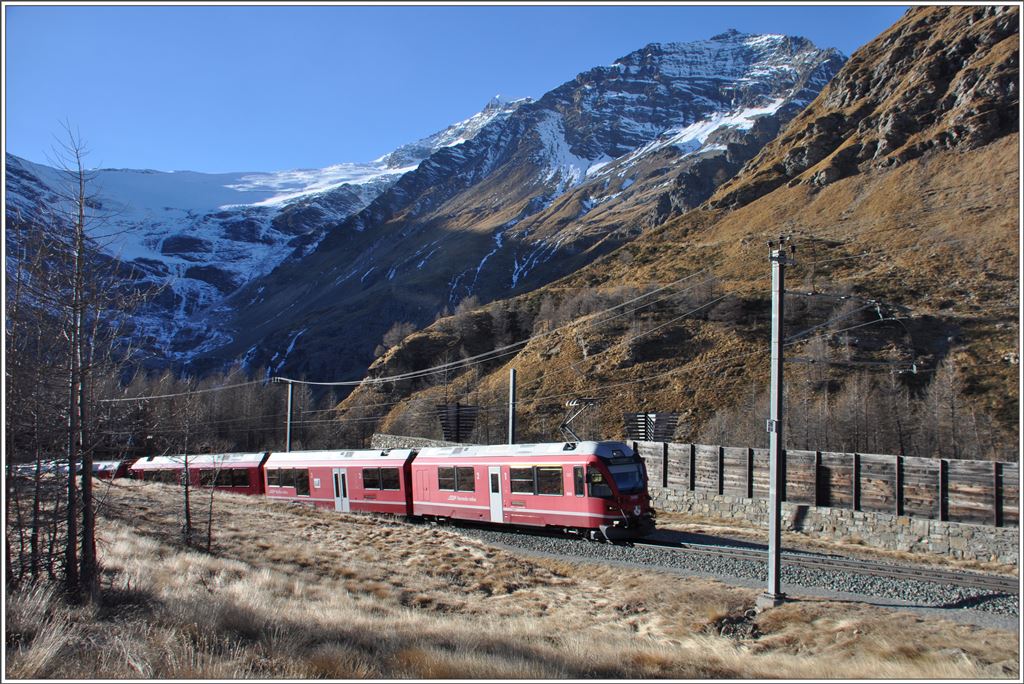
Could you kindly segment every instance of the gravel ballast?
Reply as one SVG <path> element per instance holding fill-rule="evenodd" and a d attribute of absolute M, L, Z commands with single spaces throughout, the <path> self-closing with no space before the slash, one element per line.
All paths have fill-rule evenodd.
<path fill-rule="evenodd" d="M 827 555 L 786 550 L 783 560 L 781 577 L 783 593 L 793 596 L 811 596 L 844 600 L 854 600 L 946 617 L 957 621 L 1005 629 L 1019 629 L 1019 595 L 912 579 L 878 577 L 844 570 L 807 568 L 785 564 L 786 555 L 798 554 L 827 559 Z M 600 543 L 571 538 L 480 528 L 465 527 L 462 532 L 482 541 L 513 550 L 561 558 L 639 567 L 650 567 L 679 574 L 706 577 L 753 588 L 764 588 L 768 576 L 765 562 L 653 547 Z"/>

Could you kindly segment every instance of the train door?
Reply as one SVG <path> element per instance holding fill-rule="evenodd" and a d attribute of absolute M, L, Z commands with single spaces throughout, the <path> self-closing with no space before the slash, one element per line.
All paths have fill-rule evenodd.
<path fill-rule="evenodd" d="M 500 480 L 501 466 L 488 466 L 488 472 L 489 476 L 490 510 L 491 521 L 500 523 L 504 522 L 503 517 L 503 507 Z"/>
<path fill-rule="evenodd" d="M 343 468 L 333 468 L 333 482 L 335 502 L 335 510 L 341 512 L 350 512 L 347 476 L 347 471 Z"/>

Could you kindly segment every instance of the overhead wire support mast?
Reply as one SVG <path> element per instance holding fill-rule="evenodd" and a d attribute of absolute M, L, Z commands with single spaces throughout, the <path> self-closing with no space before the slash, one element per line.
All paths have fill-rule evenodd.
<path fill-rule="evenodd" d="M 291 453 L 292 439 L 293 406 L 294 386 L 294 382 L 289 379 L 274 377 L 270 382 L 277 383 L 287 383 L 287 400 L 286 423 L 285 451 Z"/>
<path fill-rule="evenodd" d="M 761 609 L 778 606 L 786 599 L 781 590 L 781 470 L 783 435 L 783 360 L 784 287 L 785 267 L 794 264 L 795 246 L 789 243 L 788 237 L 780 236 L 778 244 L 768 241 L 772 273 L 771 367 L 770 376 L 770 414 L 766 425 L 769 436 L 769 499 L 768 503 L 769 529 L 767 589 L 757 600 L 757 607 Z"/>
<path fill-rule="evenodd" d="M 508 444 L 515 444 L 516 437 L 516 368 L 509 368 L 509 386 L 508 409 Z"/>

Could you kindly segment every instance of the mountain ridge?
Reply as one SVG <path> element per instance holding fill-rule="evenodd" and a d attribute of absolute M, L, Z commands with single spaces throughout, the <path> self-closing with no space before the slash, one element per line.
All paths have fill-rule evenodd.
<path fill-rule="evenodd" d="M 574 192 L 592 180 L 633 194 L 648 193 L 635 210 L 646 213 L 663 194 L 669 209 L 684 210 L 685 202 L 670 202 L 668 190 L 653 188 L 688 169 L 704 178 L 708 158 L 722 159 L 707 171 L 702 193 L 714 187 L 777 131 L 779 122 L 793 116 L 840 65 L 842 57 L 833 50 L 819 50 L 803 39 L 735 34 L 712 47 L 706 40 L 693 50 L 702 55 L 710 51 L 743 76 L 707 78 L 705 69 L 692 78 L 668 55 L 655 56 L 651 47 L 634 51 L 611 66 L 592 69 L 516 109 L 507 119 L 484 126 L 473 140 L 438 150 L 358 213 L 341 222 L 303 261 L 290 264 L 234 295 L 245 304 L 230 323 L 235 340 L 219 352 L 203 358 L 216 366 L 244 353 L 259 368 L 284 349 L 299 329 L 306 331 L 287 361 L 293 371 L 316 375 L 362 374 L 382 333 L 396 320 L 429 323 L 445 303 L 452 308 L 468 296 L 495 298 L 514 288 L 523 291 L 558 277 L 639 233 L 631 218 L 609 217 L 575 233 L 565 232 L 589 202 Z M 657 153 L 678 163 L 668 178 L 625 178 L 624 162 L 612 163 L 665 135 L 676 136 L 702 121 L 710 129 L 641 153 L 644 160 Z M 339 355 L 329 342 L 347 328 L 361 334 Z M 713 132 L 743 141 L 704 146 Z M 623 101 L 608 112 L 596 107 L 607 100 Z M 773 119 L 776 123 L 755 128 L 755 119 Z M 663 75 L 657 69 L 666 62 L 675 70 Z M 600 176 L 605 169 L 623 173 L 621 177 Z"/>

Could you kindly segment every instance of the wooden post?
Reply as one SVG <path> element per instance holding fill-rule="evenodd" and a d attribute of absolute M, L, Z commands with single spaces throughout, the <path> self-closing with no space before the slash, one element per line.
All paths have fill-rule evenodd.
<path fill-rule="evenodd" d="M 823 497 L 821 495 L 822 484 L 820 474 L 822 457 L 821 452 L 816 450 L 814 457 L 814 506 L 821 506 Z"/>
<path fill-rule="evenodd" d="M 718 450 L 717 484 L 717 490 L 719 495 L 724 494 L 724 447 L 719 445 Z"/>
<path fill-rule="evenodd" d="M 746 471 L 746 497 L 753 500 L 753 480 L 754 452 L 753 448 L 747 448 Z"/>
<path fill-rule="evenodd" d="M 663 442 L 663 456 L 662 454 L 663 466 L 662 473 L 663 487 L 668 488 L 669 450 L 669 446 L 667 442 Z"/>
<path fill-rule="evenodd" d="M 996 527 L 1003 527 L 1002 496 L 1002 464 L 998 462 L 993 462 L 993 522 Z"/>
<path fill-rule="evenodd" d="M 896 455 L 894 465 L 894 476 L 895 514 L 899 516 L 904 514 L 903 491 L 904 487 L 903 461 L 901 456 Z"/>
<path fill-rule="evenodd" d="M 689 491 L 695 491 L 695 444 L 690 443 L 689 448 Z"/>
<path fill-rule="evenodd" d="M 852 483 L 852 507 L 854 511 L 860 511 L 860 457 L 859 453 L 853 453 L 853 463 L 851 479 Z"/>
<path fill-rule="evenodd" d="M 940 459 L 939 464 L 939 517 L 940 521 L 948 521 L 948 461 L 945 459 Z"/>

